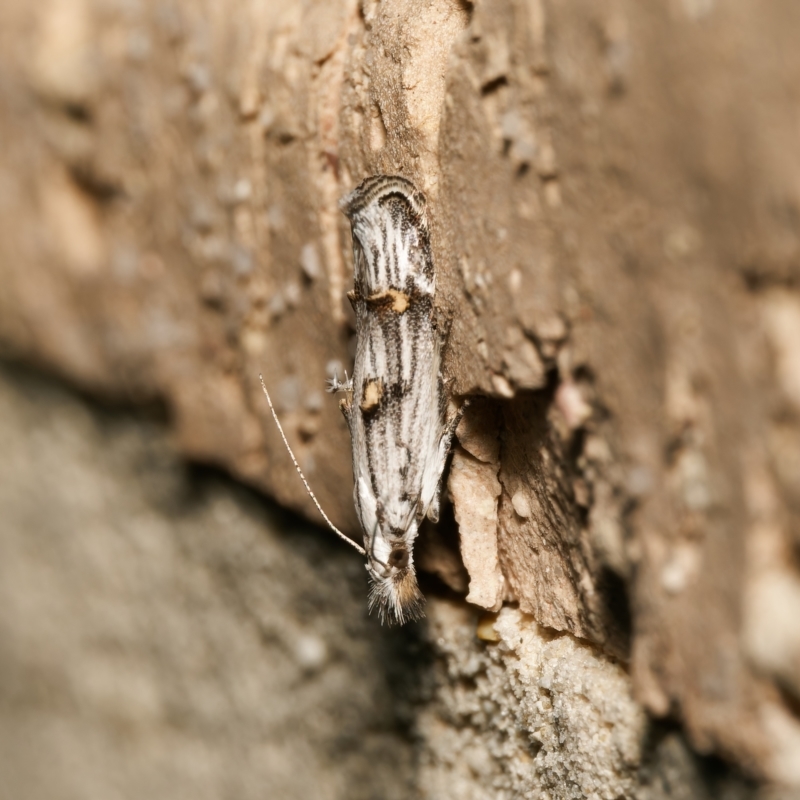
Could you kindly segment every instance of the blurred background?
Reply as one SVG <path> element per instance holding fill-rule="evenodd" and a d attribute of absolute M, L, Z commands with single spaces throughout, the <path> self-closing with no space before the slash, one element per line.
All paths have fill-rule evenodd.
<path fill-rule="evenodd" d="M 3 0 L 0 17 L 0 796 L 11 798 L 175 797 L 286 798 L 787 798 L 800 796 L 800 52 L 800 5 L 793 0 L 680 0 L 553 3 L 548 0 L 230 0 L 226 3 L 134 0 Z M 360 560 L 323 530 L 275 430 L 257 380 L 262 371 L 301 464 L 328 515 L 356 539 L 348 434 L 324 379 L 351 366 L 355 325 L 345 295 L 351 280 L 350 233 L 336 201 L 367 174 L 404 174 L 426 192 L 437 275 L 437 306 L 447 337 L 443 368 L 452 394 L 475 397 L 453 454 L 442 524 L 423 535 L 418 555 L 429 618 L 405 629 L 384 629 L 366 613 L 367 577 Z"/>

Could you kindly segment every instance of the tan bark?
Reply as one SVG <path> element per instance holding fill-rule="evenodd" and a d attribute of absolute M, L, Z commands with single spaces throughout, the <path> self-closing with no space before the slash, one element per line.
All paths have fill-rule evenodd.
<path fill-rule="evenodd" d="M 45 366 L 96 393 L 139 400 L 160 397 L 168 403 L 181 453 L 217 465 L 310 516 L 314 514 L 270 420 L 257 380 L 263 371 L 302 466 L 329 515 L 355 535 L 347 434 L 337 408 L 321 391 L 332 367 L 348 368 L 353 330 L 345 297 L 350 278 L 349 234 L 336 199 L 369 173 L 400 173 L 414 180 L 430 199 L 441 318 L 450 327 L 444 366 L 454 394 L 486 396 L 470 413 L 498 440 L 496 552 L 509 594 L 535 623 L 592 642 L 610 658 L 630 658 L 634 693 L 652 715 L 680 718 L 698 751 L 719 753 L 758 775 L 800 786 L 798 548 L 800 525 L 800 150 L 797 146 L 800 8 L 796 2 L 685 0 L 554 3 L 544 0 L 362 0 L 111 4 L 93 0 L 6 1 L 0 10 L 0 338 L 7 353 Z M 451 486 L 458 520 L 468 518 L 469 491 Z M 499 591 L 469 590 L 492 606 Z"/>

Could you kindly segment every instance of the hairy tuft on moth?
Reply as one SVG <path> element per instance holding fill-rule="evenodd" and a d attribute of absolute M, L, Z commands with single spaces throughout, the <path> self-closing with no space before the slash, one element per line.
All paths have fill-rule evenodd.
<path fill-rule="evenodd" d="M 411 182 L 402 177 L 377 175 L 366 179 L 340 202 L 340 208 L 351 221 L 354 256 L 354 288 L 348 295 L 356 314 L 356 350 L 353 375 L 342 384 L 335 375 L 328 389 L 347 394 L 340 404 L 351 435 L 355 506 L 364 537 L 363 551 L 330 522 L 313 495 L 297 463 L 270 402 L 271 409 L 286 446 L 310 496 L 332 529 L 366 556 L 370 579 L 369 608 L 377 611 L 384 622 L 401 624 L 422 617 L 424 599 L 418 587 L 412 550 L 423 518 L 438 519 L 441 480 L 455 430 L 468 404 L 467 399 L 450 418 L 441 367 L 442 336 L 434 321 L 435 272 L 430 246 L 425 197 Z"/>

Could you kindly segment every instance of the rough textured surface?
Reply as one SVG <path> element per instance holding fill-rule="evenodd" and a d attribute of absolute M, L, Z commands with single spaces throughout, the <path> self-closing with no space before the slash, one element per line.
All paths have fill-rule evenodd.
<path fill-rule="evenodd" d="M 210 471 L 190 470 L 176 458 L 159 415 L 102 410 L 26 370 L 0 365 L 0 520 L 0 745 L 1 796 L 37 799 L 130 797 L 433 798 L 605 798 L 749 800 L 748 786 L 722 769 L 718 777 L 689 752 L 677 733 L 657 734 L 633 699 L 626 671 L 583 642 L 542 628 L 512 608 L 480 619 L 462 603 L 430 596 L 428 623 L 389 632 L 364 616 L 364 570 L 323 530 L 309 527 Z"/>
<path fill-rule="evenodd" d="M 2 368 L 0 379 L 0 520 L 0 770 L 3 798 L 283 798 L 409 798 L 414 781 L 413 753 L 408 733 L 416 678 L 414 632 L 384 632 L 364 612 L 365 575 L 359 563 L 326 537 L 213 474 L 189 474 L 169 446 L 163 422 L 99 412 L 42 380 Z"/>
<path fill-rule="evenodd" d="M 497 612 L 508 594 L 504 576 L 500 566 L 497 517 L 501 485 L 498 478 L 500 449 L 496 420 L 483 409 L 477 408 L 460 423 L 458 431 L 459 444 L 454 448 L 448 481 L 448 491 L 455 510 L 455 519 L 459 529 L 460 551 L 465 567 L 469 574 L 469 590 L 466 602 Z"/>
<path fill-rule="evenodd" d="M 633 692 L 652 716 L 677 719 L 698 751 L 721 755 L 757 776 L 797 786 L 800 758 L 797 673 L 800 517 L 800 299 L 800 152 L 796 146 L 800 74 L 800 6 L 793 0 L 664 0 L 660 3 L 524 0 L 368 0 L 138 3 L 113 0 L 6 0 L 0 9 L 0 338 L 5 351 L 48 368 L 96 393 L 137 402 L 164 400 L 182 454 L 219 465 L 285 503 L 312 513 L 259 395 L 257 374 L 264 370 L 297 453 L 324 506 L 341 526 L 354 531 L 346 427 L 322 391 L 325 374 L 349 365 L 352 329 L 344 294 L 349 280 L 348 236 L 335 200 L 366 174 L 397 171 L 416 181 L 429 197 L 442 320 L 450 326 L 445 366 L 454 393 L 486 395 L 473 413 L 493 424 L 499 437 L 497 555 L 506 594 L 539 623 L 593 643 L 609 658 L 629 658 Z M 464 584 L 444 546 L 429 565 L 452 589 Z M 466 519 L 469 490 L 454 492 L 457 514 Z"/>
<path fill-rule="evenodd" d="M 432 798 L 471 800 L 475 798 L 549 797 L 555 800 L 590 798 L 605 800 L 633 796 L 638 786 L 647 724 L 644 713 L 630 695 L 630 685 L 624 670 L 568 635 L 554 636 L 517 610 L 504 609 L 492 623 L 497 641 L 486 646 L 474 640 L 474 616 L 462 608 L 439 603 L 431 611 L 431 632 L 443 657 L 440 695 L 423 715 L 419 725 L 430 747 L 421 769 L 421 781 Z"/>

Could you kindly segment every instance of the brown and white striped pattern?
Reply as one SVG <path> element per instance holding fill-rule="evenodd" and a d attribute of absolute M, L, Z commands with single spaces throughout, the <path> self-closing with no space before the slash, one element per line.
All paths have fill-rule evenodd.
<path fill-rule="evenodd" d="M 372 586 L 369 605 L 378 609 L 383 619 L 400 623 L 422 616 L 423 598 L 417 586 L 413 561 L 413 546 L 422 517 L 438 518 L 439 486 L 457 419 L 446 420 L 447 404 L 440 367 L 442 337 L 434 322 L 435 273 L 431 253 L 424 195 L 410 182 L 402 177 L 375 176 L 365 180 L 339 204 L 352 223 L 355 267 L 354 289 L 349 295 L 356 314 L 357 344 L 353 376 L 346 386 L 347 398 L 340 403 L 351 432 L 356 509 L 363 529 Z"/>

